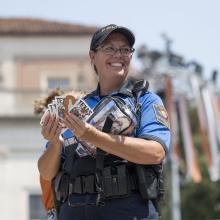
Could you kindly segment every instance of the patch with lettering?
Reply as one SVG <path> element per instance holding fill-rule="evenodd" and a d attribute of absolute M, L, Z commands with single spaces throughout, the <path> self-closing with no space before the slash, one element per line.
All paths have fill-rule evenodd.
<path fill-rule="evenodd" d="M 153 106 L 155 114 L 157 121 L 161 123 L 166 126 L 166 127 L 170 129 L 170 126 L 168 114 L 166 110 L 163 105 L 155 104 L 153 104 Z"/>

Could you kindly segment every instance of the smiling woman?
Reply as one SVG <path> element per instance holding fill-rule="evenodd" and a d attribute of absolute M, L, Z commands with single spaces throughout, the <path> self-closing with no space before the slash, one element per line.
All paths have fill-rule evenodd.
<path fill-rule="evenodd" d="M 89 55 L 95 71 L 99 78 L 99 82 L 96 90 L 85 96 L 81 102 L 85 108 L 81 109 L 85 114 L 87 108 L 93 111 L 88 120 L 80 118 L 78 113 L 71 112 L 67 113 L 63 121 L 67 128 L 60 139 L 61 128 L 57 117 L 48 112 L 44 119 L 42 126 L 42 136 L 48 140 L 45 151 L 38 161 L 39 170 L 44 179 L 53 180 L 56 199 L 59 205 L 58 210 L 60 220 L 74 219 L 87 220 L 110 220 L 159 219 L 158 200 L 160 196 L 160 178 L 162 167 L 162 162 L 169 148 L 170 136 L 168 117 L 161 100 L 157 95 L 147 90 L 147 82 L 143 80 L 132 84 L 132 88 L 128 88 L 127 77 L 134 50 L 135 37 L 129 29 L 112 24 L 102 28 L 95 32 L 91 40 Z M 160 112 L 155 111 L 154 105 L 159 107 L 163 113 L 163 120 L 158 120 Z M 89 147 L 93 147 L 93 153 L 88 151 Z"/>
<path fill-rule="evenodd" d="M 100 46 L 90 51 L 90 55 L 91 61 L 97 71 L 99 77 L 100 89 L 102 95 L 106 95 L 110 92 L 117 91 L 120 86 L 127 76 L 129 70 L 129 66 L 131 61 L 133 49 L 131 47 L 127 38 L 121 33 L 115 32 L 110 35 Z"/>

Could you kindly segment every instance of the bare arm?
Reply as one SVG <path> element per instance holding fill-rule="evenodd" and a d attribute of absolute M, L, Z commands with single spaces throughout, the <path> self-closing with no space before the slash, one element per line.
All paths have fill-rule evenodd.
<path fill-rule="evenodd" d="M 140 138 L 136 138 L 118 135 L 107 134 L 80 120 L 74 115 L 68 115 L 65 122 L 70 129 L 74 131 L 75 135 L 81 140 L 88 142 L 111 154 L 115 155 L 132 162 L 142 164 L 158 164 L 163 160 L 165 156 L 165 152 L 162 145 L 156 141 L 146 140 Z"/>
<path fill-rule="evenodd" d="M 140 164 L 158 164 L 164 159 L 165 153 L 165 152 L 161 144 L 155 141 L 140 139 L 142 138 L 136 138 L 124 136 L 115 135 L 107 134 L 103 132 L 99 131 L 96 130 L 97 134 L 98 137 L 90 138 L 90 143 L 92 139 L 92 144 L 107 152 L 120 157 L 129 161 Z"/>
<path fill-rule="evenodd" d="M 44 138 L 50 141 L 49 145 L 47 149 L 39 159 L 38 162 L 38 167 L 39 171 L 43 178 L 47 180 L 51 180 L 56 174 L 60 166 L 61 156 L 60 157 L 61 149 L 61 143 L 59 139 L 59 135 L 61 130 L 61 126 L 59 125 L 58 118 L 57 118 L 49 113 L 45 116 L 44 122 L 42 128 L 42 134 Z"/>
<path fill-rule="evenodd" d="M 41 156 L 38 161 L 38 168 L 40 173 L 44 179 L 48 180 L 52 180 L 52 179 L 56 174 L 57 173 L 60 166 L 61 157 L 60 154 L 60 144 L 55 145 L 49 144 L 48 148 L 47 149 Z"/>

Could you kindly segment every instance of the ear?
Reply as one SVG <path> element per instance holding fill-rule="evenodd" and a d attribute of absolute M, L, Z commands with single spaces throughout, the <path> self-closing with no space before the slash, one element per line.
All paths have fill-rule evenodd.
<path fill-rule="evenodd" d="M 94 64 L 95 54 L 95 52 L 91 50 L 89 52 L 90 59 L 92 64 Z"/>

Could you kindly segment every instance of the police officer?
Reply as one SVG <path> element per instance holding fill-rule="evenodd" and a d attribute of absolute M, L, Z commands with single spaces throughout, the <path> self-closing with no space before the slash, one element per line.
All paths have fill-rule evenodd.
<path fill-rule="evenodd" d="M 95 110 L 95 107 L 106 97 L 119 97 L 124 101 L 125 105 L 137 112 L 138 124 L 132 133 L 126 134 L 114 134 L 98 129 L 90 124 L 81 120 L 73 114 L 67 114 L 65 118 L 65 123 L 68 129 L 63 135 L 64 140 L 70 140 L 74 137 L 80 142 L 88 143 L 96 147 L 97 151 L 101 157 L 95 157 L 90 155 L 84 156 L 80 156 L 72 153 L 72 163 L 67 154 L 66 145 L 60 141 L 59 135 L 61 131 L 58 118 L 52 115 L 48 112 L 44 120 L 42 128 L 42 136 L 48 140 L 46 152 L 39 158 L 38 165 L 40 173 L 45 179 L 51 180 L 56 176 L 62 164 L 67 167 L 71 167 L 71 171 L 66 173 L 69 177 L 66 185 L 64 184 L 61 190 L 63 192 L 66 188 L 68 194 L 62 201 L 59 211 L 59 217 L 61 220 L 74 219 L 81 220 L 117 219 L 119 220 L 158 219 L 159 215 L 157 207 L 157 198 L 158 192 L 151 194 L 148 188 L 152 187 L 158 190 L 158 175 L 152 179 L 152 169 L 161 165 L 169 149 L 170 137 L 169 125 L 167 113 L 160 98 L 155 94 L 149 91 L 145 91 L 136 99 L 137 103 L 130 101 L 135 99 L 133 93 L 127 94 L 120 91 L 126 81 L 132 57 L 134 51 L 133 46 L 135 42 L 134 34 L 127 28 L 111 24 L 100 29 L 94 34 L 91 41 L 89 55 L 95 71 L 99 78 L 99 82 L 96 90 L 84 98 L 88 105 Z M 71 151 L 75 145 L 71 145 Z M 59 186 L 62 185 L 59 181 Z"/>

